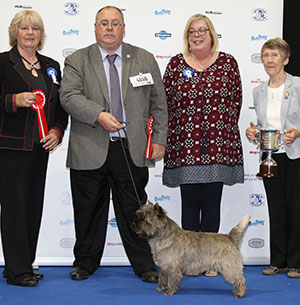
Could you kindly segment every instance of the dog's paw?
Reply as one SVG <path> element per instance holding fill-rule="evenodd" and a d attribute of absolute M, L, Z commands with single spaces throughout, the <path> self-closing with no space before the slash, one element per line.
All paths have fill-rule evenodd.
<path fill-rule="evenodd" d="M 167 290 L 163 292 L 163 295 L 167 295 L 171 296 L 175 294 L 176 292 L 176 290 Z"/>
<path fill-rule="evenodd" d="M 243 298 L 244 296 L 245 295 L 237 294 L 233 296 L 236 298 Z"/>
<path fill-rule="evenodd" d="M 166 290 L 166 287 L 165 287 L 158 285 L 156 288 L 157 291 L 162 291 Z"/>

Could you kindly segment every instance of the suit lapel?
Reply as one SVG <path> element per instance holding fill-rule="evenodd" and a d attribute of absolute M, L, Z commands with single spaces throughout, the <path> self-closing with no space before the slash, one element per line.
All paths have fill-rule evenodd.
<path fill-rule="evenodd" d="M 100 84 L 105 100 L 108 105 L 110 105 L 110 101 L 109 96 L 107 81 L 104 68 L 101 54 L 97 44 L 93 44 L 91 47 L 90 52 L 90 57 L 92 65 L 95 71 L 95 73 L 98 79 L 97 84 Z"/>
<path fill-rule="evenodd" d="M 260 95 L 260 99 L 259 103 L 260 111 L 262 117 L 261 121 L 264 122 L 267 122 L 267 114 L 268 96 L 268 81 L 266 81 L 263 85 L 261 89 Z M 261 127 L 264 129 L 266 129 L 266 123 L 265 124 L 265 125 Z"/>
<path fill-rule="evenodd" d="M 53 88 L 54 84 L 53 81 L 48 74 L 47 71 L 48 68 L 51 67 L 50 61 L 49 63 L 44 57 L 39 54 L 36 55 L 38 56 L 40 63 L 41 67 L 41 71 L 45 80 L 48 89 L 49 95 L 49 101 L 51 100 Z"/>
<path fill-rule="evenodd" d="M 26 71 L 24 67 L 18 51 L 16 46 L 12 49 L 11 54 L 11 58 L 14 64 L 14 68 L 28 86 L 30 88 L 27 90 L 33 90 L 34 86 L 33 85 L 28 78 L 24 73 Z M 40 62 L 41 68 L 41 73 L 43 74 L 47 87 L 49 91 L 49 101 L 51 98 L 51 96 L 53 88 L 53 83 L 52 79 L 48 76 L 47 72 L 47 68 L 51 66 L 50 62 L 49 62 L 42 56 L 37 52 L 37 56 Z"/>
<path fill-rule="evenodd" d="M 129 76 L 131 63 L 132 54 L 131 53 L 131 49 L 129 45 L 125 43 L 123 43 L 122 46 L 122 94 L 123 100 L 124 100 L 126 96 Z"/>
<path fill-rule="evenodd" d="M 33 90 L 33 88 L 29 81 L 28 81 L 26 76 L 24 74 L 25 70 L 26 71 L 24 67 L 17 48 L 15 45 L 10 52 L 10 57 L 13 63 L 13 67 L 16 71 L 21 77 L 28 86 L 30 88 L 27 90 Z"/>
<path fill-rule="evenodd" d="M 284 128 L 286 121 L 287 117 L 287 113 L 290 105 L 292 92 L 292 77 L 290 74 L 286 73 L 286 81 L 285 83 L 283 96 L 281 110 L 281 120 L 282 128 Z"/>

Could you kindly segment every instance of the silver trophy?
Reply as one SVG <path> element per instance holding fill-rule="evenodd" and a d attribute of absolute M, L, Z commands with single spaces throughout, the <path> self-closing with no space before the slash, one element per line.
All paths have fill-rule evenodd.
<path fill-rule="evenodd" d="M 260 150 L 266 152 L 267 156 L 260 164 L 260 169 L 257 175 L 258 177 L 269 178 L 279 177 L 278 168 L 277 163 L 273 160 L 272 155 L 273 152 L 277 152 L 283 145 L 281 139 L 281 135 L 285 134 L 282 130 L 269 129 L 263 129 L 257 130 L 256 137 L 256 141 L 259 146 Z"/>

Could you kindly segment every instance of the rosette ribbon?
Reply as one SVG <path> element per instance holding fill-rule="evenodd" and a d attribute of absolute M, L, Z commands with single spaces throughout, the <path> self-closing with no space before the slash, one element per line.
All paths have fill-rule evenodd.
<path fill-rule="evenodd" d="M 49 134 L 48 127 L 45 115 L 44 108 L 46 100 L 46 96 L 44 92 L 41 90 L 39 89 L 31 91 L 36 95 L 35 103 L 32 105 L 32 109 L 36 111 L 37 113 L 38 122 L 39 132 L 39 139 L 41 140 L 46 136 Z"/>
<path fill-rule="evenodd" d="M 147 127 L 147 134 L 148 138 L 146 150 L 145 157 L 146 158 L 150 160 L 151 158 L 152 143 L 152 139 L 153 123 L 153 116 L 150 116 Z"/>

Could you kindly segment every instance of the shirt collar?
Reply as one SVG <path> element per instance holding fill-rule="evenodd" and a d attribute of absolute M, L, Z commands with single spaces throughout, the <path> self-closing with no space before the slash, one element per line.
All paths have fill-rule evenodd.
<path fill-rule="evenodd" d="M 122 60 L 122 44 L 121 44 L 118 49 L 114 52 L 113 53 L 109 53 L 109 52 L 98 45 L 98 47 L 100 51 L 102 58 L 103 62 L 104 61 L 107 55 L 117 54 Z"/>

